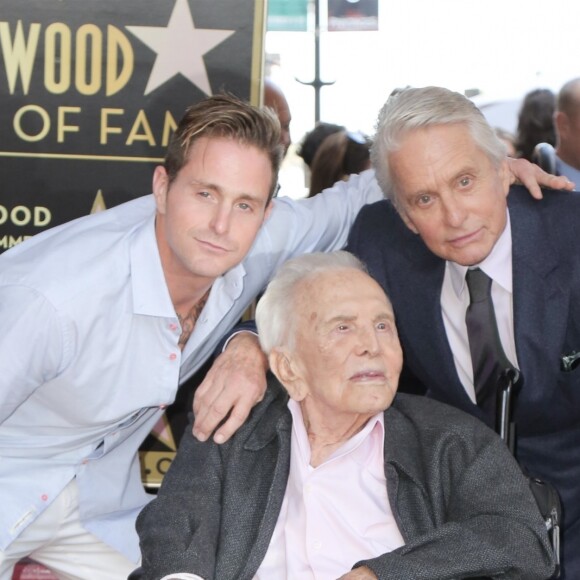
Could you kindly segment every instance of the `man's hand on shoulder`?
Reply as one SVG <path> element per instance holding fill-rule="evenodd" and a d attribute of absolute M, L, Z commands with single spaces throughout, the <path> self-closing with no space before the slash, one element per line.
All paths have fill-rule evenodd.
<path fill-rule="evenodd" d="M 563 176 L 555 176 L 544 171 L 537 165 L 531 163 L 524 159 L 520 159 L 508 158 L 508 165 L 511 175 L 511 183 L 518 181 L 522 183 L 529 191 L 532 196 L 537 199 L 542 199 L 543 195 L 541 190 L 541 186 L 553 189 L 557 189 L 574 190 L 575 184 Z"/>
<path fill-rule="evenodd" d="M 195 420 L 192 433 L 199 441 L 206 441 L 229 412 L 229 417 L 219 428 L 214 435 L 214 441 L 219 444 L 226 442 L 245 421 L 254 405 L 263 399 L 266 388 L 266 374 L 268 367 L 267 359 L 261 349 L 256 334 L 241 331 L 230 340 L 224 352 L 219 355 L 195 394 L 193 405 Z"/>

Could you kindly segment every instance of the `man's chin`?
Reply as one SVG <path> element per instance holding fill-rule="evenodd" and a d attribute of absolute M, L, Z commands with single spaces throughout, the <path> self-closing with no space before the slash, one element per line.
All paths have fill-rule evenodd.
<path fill-rule="evenodd" d="M 440 256 L 447 261 L 453 262 L 466 267 L 471 267 L 480 264 L 490 253 L 492 249 L 480 248 L 466 248 L 465 251 L 459 251 L 449 252 L 446 257 Z"/>
<path fill-rule="evenodd" d="M 204 264 L 197 263 L 192 265 L 188 269 L 191 275 L 196 277 L 210 279 L 214 280 L 225 274 L 236 265 L 235 264 L 225 263 L 221 263 L 217 261 L 212 261 L 212 263 Z"/>

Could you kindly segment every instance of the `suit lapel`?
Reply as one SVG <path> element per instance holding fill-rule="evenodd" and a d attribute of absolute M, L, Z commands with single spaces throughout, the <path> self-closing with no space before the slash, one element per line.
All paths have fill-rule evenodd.
<path fill-rule="evenodd" d="M 252 544 L 250 553 L 241 553 L 238 557 L 246 559 L 246 564 L 238 580 L 251 580 L 254 576 L 265 556 L 279 516 L 289 475 L 292 419 L 284 404 L 282 408 L 278 407 L 275 413 L 266 422 L 266 427 L 254 433 L 246 445 L 246 449 L 261 453 L 263 448 L 274 438 L 278 439 L 279 448 L 276 453 L 276 461 L 274 472 L 257 533 L 255 542 Z M 283 390 L 282 386 L 270 375 L 268 383 L 272 389 L 275 384 L 277 389 Z M 258 502 L 255 509 L 260 509 Z M 287 398 L 284 390 L 283 397 Z M 243 542 L 239 546 L 246 546 Z"/>
<path fill-rule="evenodd" d="M 443 322 L 440 300 L 446 262 L 435 256 L 428 250 L 417 235 L 412 243 L 404 244 L 408 251 L 400 254 L 401 263 L 396 266 L 397 271 L 410 274 L 394 278 L 390 286 L 395 295 L 394 300 L 401 338 L 408 364 L 418 378 L 429 387 L 430 395 L 441 400 L 473 412 L 473 404 L 459 380 Z"/>

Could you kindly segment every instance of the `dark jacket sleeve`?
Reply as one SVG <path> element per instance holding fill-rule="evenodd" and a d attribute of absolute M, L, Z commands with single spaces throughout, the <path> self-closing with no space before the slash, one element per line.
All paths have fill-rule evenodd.
<path fill-rule="evenodd" d="M 220 447 L 210 440 L 202 444 L 192 436 L 190 423 L 181 442 L 179 450 L 166 475 L 156 498 L 143 509 L 138 518 L 136 525 L 140 540 L 142 559 L 141 580 L 158 580 L 169 573 L 188 572 L 209 579 L 214 577 L 216 550 L 220 525 L 222 474 L 222 465 Z"/>
<path fill-rule="evenodd" d="M 356 564 L 369 566 L 380 579 L 440 580 L 479 577 L 509 579 L 543 580 L 551 576 L 554 565 L 545 527 L 525 476 L 503 442 L 493 432 L 474 420 L 470 420 L 472 435 L 445 437 L 431 452 L 431 457 L 423 457 L 425 473 L 430 474 L 420 485 L 411 484 L 406 473 L 397 469 L 396 463 L 387 466 L 387 478 L 395 482 L 394 498 L 389 493 L 407 544 L 393 552 Z"/>
<path fill-rule="evenodd" d="M 216 347 L 212 356 L 216 357 L 223 352 L 224 348 L 231 337 L 240 332 L 250 332 L 258 335 L 256 324 L 254 320 L 247 320 L 238 324 L 229 332 L 224 335 Z"/>

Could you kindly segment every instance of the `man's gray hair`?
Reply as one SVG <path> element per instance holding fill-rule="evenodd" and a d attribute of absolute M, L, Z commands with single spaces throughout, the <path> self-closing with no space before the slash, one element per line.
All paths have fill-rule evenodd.
<path fill-rule="evenodd" d="M 383 106 L 379 114 L 376 126 L 376 133 L 371 151 L 371 161 L 376 173 L 377 180 L 385 196 L 391 200 L 399 210 L 389 165 L 390 154 L 398 150 L 404 137 L 412 130 L 441 125 L 466 124 L 476 144 L 488 157 L 495 167 L 499 167 L 507 154 L 505 144 L 501 142 L 481 112 L 473 102 L 462 94 L 440 87 L 426 87 L 422 88 L 405 88 L 392 95 Z"/>
<path fill-rule="evenodd" d="M 294 349 L 296 291 L 299 284 L 318 275 L 334 271 L 349 269 L 355 269 L 366 272 L 366 268 L 358 258 L 346 251 L 338 251 L 327 253 L 319 252 L 303 255 L 288 261 L 282 266 L 271 281 L 257 305 L 255 318 L 258 329 L 261 346 L 265 353 L 269 355 L 273 348 L 283 346 Z"/>

